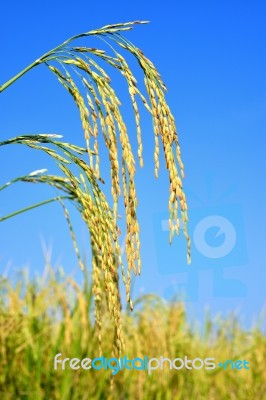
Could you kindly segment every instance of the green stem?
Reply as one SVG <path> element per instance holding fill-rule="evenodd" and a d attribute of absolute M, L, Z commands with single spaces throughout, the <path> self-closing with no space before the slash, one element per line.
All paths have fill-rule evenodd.
<path fill-rule="evenodd" d="M 1 218 L 0 217 L 0 222 L 2 222 L 6 220 L 22 213 L 30 210 L 52 202 L 64 199 L 70 199 L 69 196 L 57 196 L 57 197 L 41 202 L 35 204 L 22 209 L 7 215 Z"/>
<path fill-rule="evenodd" d="M 76 39 L 83 36 L 86 36 L 86 34 L 80 34 L 72 37 L 56 47 L 46 53 L 38 59 L 29 65 L 12 78 L 2 85 L 0 87 L 0 93 L 2 92 L 11 85 L 18 79 L 30 70 L 36 66 L 46 61 L 48 57 L 54 54 L 55 52 L 64 47 L 71 42 Z M 56 56 L 53 58 L 55 59 L 58 57 Z"/>
<path fill-rule="evenodd" d="M 7 183 L 0 187 L 0 191 L 1 191 L 6 188 L 10 186 L 10 185 L 19 181 L 20 179 L 21 181 L 21 177 L 17 178 L 16 178 L 8 182 Z"/>
<path fill-rule="evenodd" d="M 0 93 L 2 92 L 8 87 L 12 84 L 23 75 L 33 68 L 34 67 L 38 65 L 41 61 L 39 60 L 37 60 L 35 61 L 25 68 L 20 72 L 16 75 L 1 86 L 0 87 Z"/>

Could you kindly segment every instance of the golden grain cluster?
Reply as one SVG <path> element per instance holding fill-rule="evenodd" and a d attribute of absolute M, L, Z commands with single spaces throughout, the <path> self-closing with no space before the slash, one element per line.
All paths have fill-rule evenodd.
<path fill-rule="evenodd" d="M 159 150 L 162 145 L 165 162 L 169 175 L 169 213 L 170 243 L 175 233 L 179 234 L 182 220 L 183 231 L 187 241 L 187 257 L 190 262 L 190 241 L 187 229 L 187 204 L 183 188 L 184 168 L 181 160 L 180 147 L 174 118 L 165 99 L 166 88 L 156 68 L 140 49 L 131 43 L 122 33 L 131 29 L 136 24 L 146 23 L 141 21 L 136 21 L 123 24 L 110 25 L 75 36 L 45 54 L 11 80 L 0 88 L 2 91 L 22 75 L 35 66 L 45 64 L 56 76 L 72 97 L 79 111 L 86 142 L 88 161 L 73 155 L 75 151 L 83 152 L 76 147 L 60 147 L 58 142 L 49 141 L 68 156 L 72 163 L 76 164 L 81 172 L 79 177 L 73 174 L 64 159 L 48 146 L 42 149 L 57 160 L 66 178 L 46 176 L 40 174 L 23 180 L 39 182 L 43 181 L 67 192 L 69 198 L 75 201 L 89 229 L 93 259 L 92 261 L 93 291 L 95 298 L 95 317 L 98 328 L 99 341 L 101 341 L 101 317 L 102 298 L 106 297 L 109 310 L 113 317 L 115 325 L 115 344 L 118 351 L 122 348 L 122 335 L 120 317 L 120 301 L 118 277 L 120 267 L 126 290 L 127 301 L 133 309 L 133 304 L 130 295 L 131 273 L 140 274 L 141 270 L 139 227 L 137 216 L 137 194 L 135 180 L 136 162 L 126 124 L 121 112 L 121 104 L 112 83 L 111 79 L 102 65 L 106 63 L 109 72 L 110 66 L 121 73 L 126 80 L 135 118 L 138 149 L 137 154 L 140 165 L 143 166 L 143 146 L 138 102 L 142 103 L 152 117 L 155 141 L 154 159 L 155 165 L 155 176 L 158 177 L 160 159 Z M 100 177 L 100 165 L 99 142 L 101 134 L 109 155 L 111 176 L 111 190 L 113 203 L 111 208 L 98 184 Z M 125 248 L 127 268 L 123 267 L 119 237 L 120 231 L 118 227 L 119 196 L 123 197 L 126 228 Z M 147 94 L 142 93 L 138 86 L 137 81 L 122 52 L 128 52 L 135 57 L 144 74 L 144 85 Z M 107 50 L 89 47 L 73 46 L 73 40 L 92 37 L 99 38 Z M 67 209 L 62 202 L 76 251 L 82 265 Z M 19 142 L 38 148 L 37 142 L 39 138 L 25 138 Z"/>

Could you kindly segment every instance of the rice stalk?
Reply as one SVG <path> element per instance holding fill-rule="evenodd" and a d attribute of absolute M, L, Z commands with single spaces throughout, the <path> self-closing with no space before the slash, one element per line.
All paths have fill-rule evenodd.
<path fill-rule="evenodd" d="M 165 163 L 169 176 L 169 212 L 170 244 L 174 235 L 180 232 L 181 220 L 184 226 L 183 232 L 187 241 L 187 259 L 190 263 L 190 240 L 187 227 L 188 219 L 186 197 L 183 188 L 184 168 L 181 158 L 180 146 L 174 118 L 165 98 L 166 87 L 154 65 L 139 48 L 134 45 L 124 36 L 124 32 L 131 30 L 136 24 L 143 24 L 147 21 L 134 21 L 125 23 L 108 25 L 98 29 L 76 35 L 46 53 L 0 87 L 0 93 L 33 68 L 42 64 L 52 72 L 71 96 L 79 111 L 88 155 L 87 161 L 82 160 L 85 150 L 75 145 L 58 141 L 58 135 L 25 135 L 1 142 L 0 145 L 19 144 L 43 151 L 55 160 L 63 174 L 58 176 L 45 174 L 41 172 L 17 178 L 1 187 L 3 189 L 18 181 L 47 184 L 64 194 L 48 200 L 42 204 L 58 200 L 62 204 L 80 266 L 82 265 L 75 237 L 67 209 L 62 201 L 67 199 L 74 202 L 86 223 L 89 231 L 93 258 L 92 262 L 93 292 L 95 299 L 95 318 L 98 329 L 98 337 L 101 342 L 101 310 L 103 298 L 106 298 L 109 310 L 114 320 L 116 349 L 120 352 L 123 344 L 120 311 L 120 298 L 118 280 L 118 271 L 121 267 L 128 302 L 133 309 L 133 303 L 130 295 L 131 275 L 141 274 L 141 265 L 139 227 L 137 216 L 137 194 L 135 181 L 136 161 L 127 127 L 121 112 L 121 103 L 112 82 L 103 65 L 118 71 L 126 80 L 134 114 L 138 147 L 137 158 L 143 167 L 143 150 L 139 106 L 140 101 L 152 117 L 155 145 L 154 152 L 155 176 L 158 177 L 160 162 L 160 142 L 163 148 Z M 99 187 L 101 162 L 99 151 L 99 142 L 101 134 L 109 155 L 113 203 L 110 208 L 103 192 Z M 123 266 L 119 242 L 118 213 L 119 198 L 122 194 L 124 203 L 126 232 L 125 249 L 127 264 L 127 270 Z M 127 52 L 135 57 L 144 75 L 145 94 L 140 90 L 136 79 L 122 52 Z M 97 37 L 108 50 L 82 46 L 72 45 L 75 40 Z M 71 163 L 81 171 L 79 177 L 71 171 Z M 37 204 L 26 209 L 41 205 Z"/>
<path fill-rule="evenodd" d="M 91 170 L 85 162 L 68 149 L 69 147 L 49 137 L 42 135 L 24 135 L 0 143 L 0 146 L 10 144 L 20 144 L 32 147 L 31 148 L 43 151 L 54 159 L 63 173 L 65 177 L 60 176 L 44 174 L 42 170 L 19 177 L 2 186 L 2 190 L 19 181 L 34 183 L 45 183 L 60 191 L 64 192 L 67 196 L 58 196 L 45 202 L 57 200 L 63 205 L 64 213 L 69 226 L 74 247 L 80 264 L 83 269 L 83 265 L 80 257 L 76 240 L 67 209 L 62 202 L 63 198 L 72 201 L 79 211 L 88 227 L 91 243 L 93 260 L 92 264 L 93 268 L 93 292 L 95 296 L 95 317 L 98 328 L 99 343 L 101 340 L 101 317 L 102 299 L 98 300 L 99 293 L 103 292 L 107 302 L 110 314 L 112 315 L 114 321 L 115 337 L 115 346 L 118 352 L 121 352 L 123 339 L 122 338 L 121 321 L 120 314 L 121 310 L 118 280 L 118 269 L 122 262 L 120 247 L 118 241 L 118 229 L 112 213 L 103 193 L 100 189 L 94 176 Z M 70 160 L 80 169 L 80 180 L 74 175 L 68 167 Z M 43 144 L 53 145 L 64 153 L 64 157 L 57 153 L 52 149 Z M 74 149 L 81 153 L 85 150 L 76 146 Z M 35 205 L 19 211 L 20 212 L 31 209 L 37 205 Z M 0 218 L 0 222 L 6 220 L 7 216 Z M 64 304 L 65 315 L 67 316 L 67 310 Z M 14 215 L 19 212 L 11 214 Z"/>

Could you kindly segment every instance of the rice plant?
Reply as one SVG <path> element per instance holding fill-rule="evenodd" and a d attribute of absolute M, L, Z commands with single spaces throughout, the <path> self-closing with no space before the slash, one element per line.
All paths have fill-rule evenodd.
<path fill-rule="evenodd" d="M 43 65 L 53 74 L 70 95 L 79 111 L 86 145 L 87 159 L 83 158 L 86 150 L 72 143 L 62 143 L 56 135 L 42 134 L 21 135 L 1 142 L 0 146 L 18 144 L 37 150 L 43 151 L 55 160 L 61 172 L 58 176 L 48 174 L 44 171 L 36 171 L 26 176 L 21 176 L 1 186 L 2 190 L 19 181 L 35 183 L 45 183 L 57 189 L 61 193 L 53 198 L 3 217 L 0 222 L 16 214 L 53 201 L 61 201 L 69 226 L 79 263 L 82 267 L 79 251 L 65 202 L 72 201 L 85 221 L 89 230 L 92 254 L 92 287 L 95 303 L 95 318 L 98 331 L 98 338 L 101 345 L 102 305 L 105 297 L 114 322 L 115 332 L 114 344 L 119 354 L 123 345 L 120 296 L 118 283 L 119 269 L 126 289 L 127 300 L 132 310 L 133 304 L 130 294 L 131 275 L 141 273 L 140 245 L 139 234 L 140 229 L 137 217 L 137 197 L 135 179 L 137 157 L 141 168 L 143 164 L 143 151 L 139 104 L 142 103 L 151 116 L 155 141 L 154 156 L 155 176 L 158 177 L 160 156 L 159 151 L 162 146 L 166 167 L 169 174 L 169 215 L 170 243 L 175 233 L 179 235 L 181 219 L 183 223 L 183 232 L 187 241 L 187 260 L 190 261 L 190 240 L 187 228 L 188 219 L 186 197 L 183 189 L 184 167 L 182 162 L 179 141 L 174 118 L 165 98 L 166 87 L 153 63 L 123 34 L 138 24 L 145 24 L 146 20 L 125 23 L 109 25 L 74 36 L 46 53 L 0 87 L 0 94 L 32 69 Z M 118 94 L 112 83 L 109 71 L 118 71 L 126 81 L 134 113 L 138 147 L 136 156 L 133 152 L 128 130 L 121 111 L 121 105 Z M 100 187 L 101 177 L 101 157 L 99 153 L 99 140 L 101 134 L 109 155 L 110 165 L 112 204 L 108 204 L 104 193 Z M 120 230 L 118 222 L 118 205 L 122 196 L 125 210 L 125 222 L 126 236 L 125 247 L 127 266 L 123 266 L 120 243 Z M 141 91 L 124 53 L 131 54 L 137 61 L 143 73 L 145 92 Z M 97 38 L 105 49 L 75 45 L 77 39 L 88 40 L 93 37 Z M 79 175 L 71 170 L 73 165 L 79 169 Z"/>

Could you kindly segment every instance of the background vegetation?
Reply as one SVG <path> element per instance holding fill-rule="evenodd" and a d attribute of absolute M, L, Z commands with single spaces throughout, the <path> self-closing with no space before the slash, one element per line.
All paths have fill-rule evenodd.
<path fill-rule="evenodd" d="M 88 358 L 99 357 L 97 333 L 93 319 L 93 307 L 91 287 L 85 283 L 83 287 L 61 273 L 56 273 L 48 266 L 42 278 L 29 281 L 26 273 L 16 276 L 12 287 L 8 279 L 1 279 L 0 329 L 0 398 L 4 400 L 33 399 L 83 400 L 94 399 L 221 399 L 266 399 L 266 383 L 265 361 L 266 353 L 266 337 L 257 326 L 252 332 L 244 332 L 233 315 L 226 320 L 218 319 L 214 322 L 206 319 L 204 334 L 200 334 L 187 325 L 183 303 L 176 302 L 167 303 L 155 296 L 145 296 L 137 300 L 134 312 L 122 312 L 122 322 L 126 349 L 121 353 L 129 358 L 148 356 L 153 357 L 165 356 L 173 359 L 177 357 L 215 357 L 216 363 L 230 359 L 245 359 L 250 362 L 250 370 L 192 370 L 156 370 L 150 375 L 145 371 L 135 371 L 122 370 L 116 376 L 111 376 L 111 371 L 79 370 L 74 371 L 67 367 L 65 371 L 54 369 L 54 356 L 58 353 L 62 353 L 62 358 L 69 357 Z M 102 337 L 102 348 L 104 357 L 112 357 L 112 342 L 109 337 L 112 330 L 106 303 L 102 307 L 103 316 Z"/>

